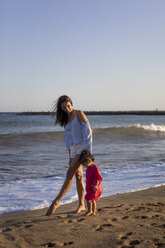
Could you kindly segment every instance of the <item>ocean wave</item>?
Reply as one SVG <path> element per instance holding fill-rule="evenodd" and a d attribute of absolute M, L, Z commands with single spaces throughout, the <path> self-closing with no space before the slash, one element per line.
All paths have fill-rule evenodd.
<path fill-rule="evenodd" d="M 94 135 L 106 135 L 104 136 L 111 135 L 139 135 L 148 134 L 159 133 L 157 132 L 164 134 L 165 132 L 165 125 L 156 125 L 154 124 L 146 125 L 137 124 L 135 125 L 113 127 L 103 128 L 99 128 L 93 129 L 93 130 Z"/>
<path fill-rule="evenodd" d="M 156 124 L 145 125 L 137 124 L 136 126 L 137 128 L 141 128 L 146 130 L 160 132 L 165 132 L 165 125 L 154 125 Z"/>
<path fill-rule="evenodd" d="M 134 124 L 136 125 L 121 126 L 109 127 L 97 128 L 93 128 L 93 135 L 97 137 L 97 135 L 101 135 L 105 136 L 110 135 L 137 135 L 142 135 L 148 133 L 148 134 L 153 133 L 157 133 L 157 132 L 161 133 L 165 133 L 165 125 L 158 125 L 152 124 L 148 125 Z M 56 141 L 54 140 L 63 141 L 64 139 L 64 131 L 50 131 L 46 132 L 36 132 L 32 133 L 6 134 L 0 135 L 1 137 L 1 144 L 3 143 L 7 143 L 12 141 L 18 142 L 21 140 L 27 141 L 27 140 L 31 141 L 34 140 L 43 142 L 43 140 L 49 140 Z"/>

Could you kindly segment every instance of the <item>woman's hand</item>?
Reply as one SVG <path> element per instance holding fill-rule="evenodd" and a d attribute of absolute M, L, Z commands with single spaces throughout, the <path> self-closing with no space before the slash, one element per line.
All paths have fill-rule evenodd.
<path fill-rule="evenodd" d="M 72 162 L 71 158 L 70 157 L 70 149 L 69 152 L 69 166 L 71 166 Z"/>

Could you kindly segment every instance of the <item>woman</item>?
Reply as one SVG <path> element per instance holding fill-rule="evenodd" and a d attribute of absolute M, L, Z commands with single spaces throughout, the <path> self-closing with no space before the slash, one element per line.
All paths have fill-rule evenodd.
<path fill-rule="evenodd" d="M 84 194 L 85 190 L 83 180 L 83 170 L 82 166 L 79 161 L 80 154 L 85 148 L 92 153 L 92 133 L 90 125 L 86 116 L 81 110 L 77 110 L 73 109 L 73 104 L 71 99 L 68 96 L 64 95 L 59 97 L 56 104 L 55 108 L 56 118 L 56 122 L 65 128 L 65 141 L 66 147 L 69 153 L 69 168 L 67 172 L 65 181 L 59 193 L 52 203 L 47 212 L 46 215 L 49 216 L 54 213 L 59 206 L 59 202 L 62 198 L 68 191 L 73 183 L 74 175 L 75 173 L 76 179 L 77 191 L 79 200 L 79 204 L 78 208 L 76 212 L 79 213 L 85 210 L 84 198 Z"/>

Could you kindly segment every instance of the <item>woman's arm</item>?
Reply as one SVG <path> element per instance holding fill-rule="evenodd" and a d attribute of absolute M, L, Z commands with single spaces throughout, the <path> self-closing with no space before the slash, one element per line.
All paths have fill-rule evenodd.
<path fill-rule="evenodd" d="M 88 120 L 86 116 L 83 111 L 79 110 L 77 112 L 77 116 L 80 122 L 82 122 L 87 123 L 88 121 Z"/>
<path fill-rule="evenodd" d="M 84 111 L 79 110 L 78 112 L 77 110 L 77 116 L 78 118 L 81 123 L 82 127 L 82 131 L 83 141 L 84 149 L 86 149 L 91 152 L 92 152 L 92 131 L 90 125 L 86 116 L 83 112 Z"/>

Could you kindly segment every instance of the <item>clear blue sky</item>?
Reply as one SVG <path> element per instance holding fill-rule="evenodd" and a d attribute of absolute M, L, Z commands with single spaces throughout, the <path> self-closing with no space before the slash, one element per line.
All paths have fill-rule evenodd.
<path fill-rule="evenodd" d="M 0 111 L 48 111 L 55 99 L 61 95 L 66 94 L 72 98 L 75 108 L 85 110 L 152 110 L 156 109 L 165 110 L 165 0 L 160 0 L 0 0 L 0 99 Z"/>

